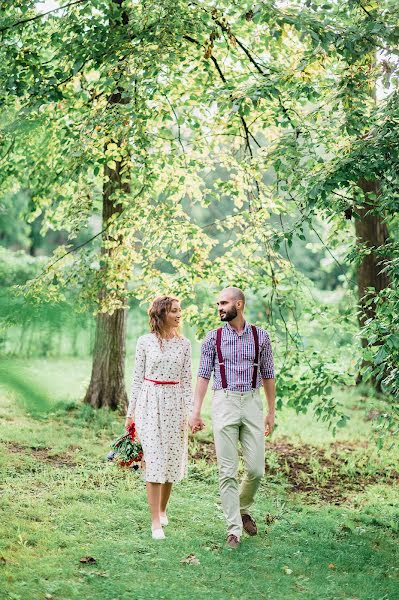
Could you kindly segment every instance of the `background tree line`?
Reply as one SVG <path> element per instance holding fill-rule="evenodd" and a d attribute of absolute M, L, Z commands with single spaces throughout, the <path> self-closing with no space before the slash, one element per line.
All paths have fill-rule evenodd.
<path fill-rule="evenodd" d="M 393 431 L 397 422 L 398 356 L 399 347 L 397 278 L 398 118 L 398 8 L 392 0 L 362 3 L 355 0 L 276 3 L 224 2 L 137 2 L 129 0 L 77 0 L 42 14 L 32 0 L 5 7 L 0 23 L 1 47 L 1 244 L 12 250 L 2 255 L 5 266 L 15 260 L 15 252 L 48 257 L 26 262 L 24 278 L 6 284 L 19 283 L 22 296 L 13 300 L 13 310 L 3 309 L 6 325 L 31 321 L 38 312 L 27 306 L 72 306 L 79 314 L 95 313 L 96 327 L 92 335 L 93 369 L 85 400 L 94 406 L 124 407 L 126 400 L 124 376 L 127 306 L 147 301 L 156 293 L 175 293 L 184 300 L 187 319 L 200 336 L 216 323 L 212 306 L 214 290 L 232 282 L 253 292 L 251 317 L 266 325 L 279 346 L 279 396 L 301 411 L 316 400 L 316 414 L 343 426 L 345 417 L 332 395 L 332 385 L 368 379 L 389 397 L 386 426 Z"/>

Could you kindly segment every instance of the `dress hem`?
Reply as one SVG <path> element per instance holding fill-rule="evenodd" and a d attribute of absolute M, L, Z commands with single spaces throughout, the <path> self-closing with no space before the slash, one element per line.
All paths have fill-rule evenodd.
<path fill-rule="evenodd" d="M 170 483 L 178 483 L 185 479 L 187 478 L 185 477 L 183 477 L 179 479 L 172 480 L 168 480 L 156 481 L 147 479 L 144 477 L 143 476 L 143 481 L 150 483 L 157 483 L 161 484 Z"/>

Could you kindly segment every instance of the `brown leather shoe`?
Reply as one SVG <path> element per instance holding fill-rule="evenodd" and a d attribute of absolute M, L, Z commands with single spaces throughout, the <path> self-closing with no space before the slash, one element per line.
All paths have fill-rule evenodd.
<path fill-rule="evenodd" d="M 238 548 L 240 544 L 240 540 L 239 539 L 236 535 L 232 534 L 229 534 L 227 538 L 227 542 L 226 542 L 229 547 L 233 549 L 237 549 Z"/>
<path fill-rule="evenodd" d="M 256 523 L 253 519 L 249 514 L 242 514 L 241 516 L 244 530 L 249 534 L 247 535 L 253 536 L 257 535 L 258 532 Z"/>

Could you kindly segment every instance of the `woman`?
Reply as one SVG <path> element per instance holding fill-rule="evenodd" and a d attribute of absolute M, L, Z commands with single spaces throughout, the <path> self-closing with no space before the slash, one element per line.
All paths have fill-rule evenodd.
<path fill-rule="evenodd" d="M 152 521 L 152 538 L 157 539 L 165 539 L 162 526 L 168 524 L 166 510 L 173 483 L 180 481 L 187 473 L 188 451 L 188 420 L 192 407 L 191 343 L 180 334 L 181 309 L 179 300 L 169 296 L 163 296 L 155 299 L 148 311 L 151 333 L 141 336 L 137 342 L 132 391 L 125 425 L 126 429 L 135 420 L 137 433 L 143 447 L 144 461 L 144 480 L 146 481 L 147 495 Z"/>

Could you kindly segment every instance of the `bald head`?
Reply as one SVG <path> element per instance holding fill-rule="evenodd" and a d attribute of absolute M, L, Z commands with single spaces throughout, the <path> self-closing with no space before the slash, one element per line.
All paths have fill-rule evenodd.
<path fill-rule="evenodd" d="M 224 289 L 220 292 L 217 304 L 220 318 L 222 321 L 229 322 L 237 318 L 243 318 L 243 314 L 245 303 L 245 296 L 241 289 L 234 287 L 229 287 Z"/>
<path fill-rule="evenodd" d="M 245 296 L 243 292 L 240 288 L 234 287 L 229 287 L 222 290 L 222 294 L 227 293 L 231 299 L 235 301 L 239 300 L 242 301 L 243 305 L 245 305 Z"/>

